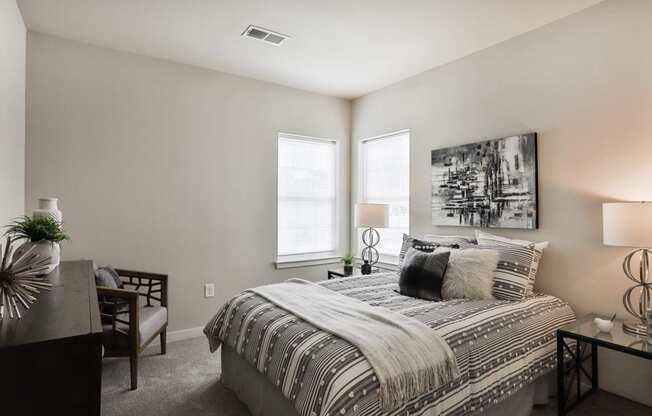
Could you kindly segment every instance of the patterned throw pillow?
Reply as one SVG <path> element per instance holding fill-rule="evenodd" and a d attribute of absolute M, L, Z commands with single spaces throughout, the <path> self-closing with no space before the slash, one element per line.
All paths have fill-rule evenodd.
<path fill-rule="evenodd" d="M 518 245 L 527 246 L 534 244 L 536 249 L 539 251 L 542 251 L 549 246 L 549 241 L 535 242 L 524 240 L 513 239 L 492 234 L 477 230 L 475 231 L 476 237 L 476 241 L 480 242 L 481 241 L 488 242 L 490 241 L 498 244 L 502 243 L 507 244 L 514 244 Z"/>
<path fill-rule="evenodd" d="M 540 261 L 543 255 L 543 250 L 548 247 L 549 243 L 547 241 L 541 242 L 533 242 L 522 240 L 511 239 L 479 231 L 476 230 L 476 236 L 479 244 L 495 245 L 508 247 L 514 245 L 524 247 L 533 247 L 534 251 L 532 261 L 530 265 L 530 271 L 528 285 L 526 292 L 526 296 L 530 296 L 533 294 L 533 290 Z"/>
<path fill-rule="evenodd" d="M 532 272 L 532 264 L 535 262 L 536 252 L 533 244 L 529 246 L 513 245 L 497 245 L 479 244 L 477 248 L 493 250 L 499 253 L 498 261 L 494 275 L 493 295 L 496 299 L 518 301 L 522 300 L 529 296 L 528 291 L 530 284 L 530 276 Z"/>
<path fill-rule="evenodd" d="M 471 237 L 452 235 L 440 235 L 428 234 L 424 236 L 424 240 L 429 242 L 436 243 L 444 247 L 457 246 L 456 248 L 466 249 L 469 248 L 477 248 L 477 241 L 475 238 Z"/>
<path fill-rule="evenodd" d="M 442 298 L 441 290 L 448 263 L 450 252 L 430 253 L 423 252 L 413 248 L 409 248 L 405 256 L 400 270 L 399 287 L 402 295 L 435 301 L 440 301 Z"/>
<path fill-rule="evenodd" d="M 413 248 L 422 252 L 431 253 L 436 249 L 441 246 L 440 244 L 423 240 L 421 240 L 403 233 L 403 241 L 401 249 L 399 255 L 399 267 L 401 267 L 404 259 L 409 249 Z"/>

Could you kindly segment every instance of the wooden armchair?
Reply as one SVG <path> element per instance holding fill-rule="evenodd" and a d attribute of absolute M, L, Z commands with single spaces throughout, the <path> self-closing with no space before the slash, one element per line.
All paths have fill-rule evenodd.
<path fill-rule="evenodd" d="M 160 336 L 161 354 L 166 354 L 166 335 L 168 319 L 168 275 L 118 269 L 116 270 L 125 288 L 117 289 L 98 287 L 97 290 L 103 327 L 103 343 L 106 357 L 130 357 L 131 390 L 137 389 L 138 379 L 138 356 L 156 337 Z"/>

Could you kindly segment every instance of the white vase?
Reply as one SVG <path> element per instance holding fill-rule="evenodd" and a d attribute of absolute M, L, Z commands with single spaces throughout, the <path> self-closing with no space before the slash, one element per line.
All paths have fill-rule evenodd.
<path fill-rule="evenodd" d="M 36 218 L 50 216 L 60 223 L 63 219 L 62 214 L 58 207 L 58 198 L 38 198 L 39 208 L 33 211 L 33 218 Z"/>
<path fill-rule="evenodd" d="M 60 264 L 60 247 L 59 243 L 43 240 L 38 242 L 33 242 L 29 241 L 20 246 L 15 252 L 12 258 L 17 259 L 33 247 L 33 248 L 30 254 L 34 253 L 39 255 L 39 259 L 50 257 L 47 268 L 44 272 L 44 274 L 50 273 L 52 271 Z"/>

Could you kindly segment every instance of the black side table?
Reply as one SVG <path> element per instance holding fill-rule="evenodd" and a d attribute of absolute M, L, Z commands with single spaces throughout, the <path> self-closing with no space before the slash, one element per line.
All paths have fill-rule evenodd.
<path fill-rule="evenodd" d="M 344 267 L 340 265 L 340 267 L 329 269 L 327 272 L 328 279 L 342 277 L 361 276 L 363 275 L 359 266 L 354 267 L 352 273 L 348 274 L 344 272 Z M 372 273 L 376 273 L 381 271 L 381 269 L 374 267 L 372 269 Z"/>
<path fill-rule="evenodd" d="M 557 332 L 557 384 L 558 416 L 564 416 L 588 395 L 598 390 L 599 386 L 598 371 L 598 347 L 606 348 L 647 359 L 652 361 L 652 344 L 648 344 L 647 337 L 638 337 L 623 331 L 622 321 L 614 321 L 614 329 L 609 333 L 601 333 L 593 323 L 593 319 L 598 315 L 590 314 L 579 319 L 575 322 L 561 327 Z M 581 379 L 583 374 L 591 383 L 591 389 L 583 393 Z M 584 365 L 590 358 L 591 364 L 590 375 Z M 569 355 L 571 360 L 564 360 L 565 354 Z M 569 377 L 568 384 L 565 383 L 567 375 Z M 573 395 L 573 386 L 576 390 Z"/>

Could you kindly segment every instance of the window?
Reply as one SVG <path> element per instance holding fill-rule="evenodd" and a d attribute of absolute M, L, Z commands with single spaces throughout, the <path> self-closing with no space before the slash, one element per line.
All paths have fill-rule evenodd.
<path fill-rule="evenodd" d="M 403 131 L 362 141 L 360 147 L 360 202 L 381 203 L 389 204 L 390 208 L 389 223 L 389 228 L 379 229 L 380 243 L 376 248 L 379 252 L 382 260 L 389 262 L 396 262 L 401 248 L 403 233 L 409 233 L 409 183 L 410 172 L 409 131 Z M 362 247 L 361 230 L 358 230 L 358 240 L 359 254 Z"/>
<path fill-rule="evenodd" d="M 335 141 L 279 133 L 278 142 L 278 257 L 297 255 L 333 253 L 337 250 L 337 145 Z"/>

